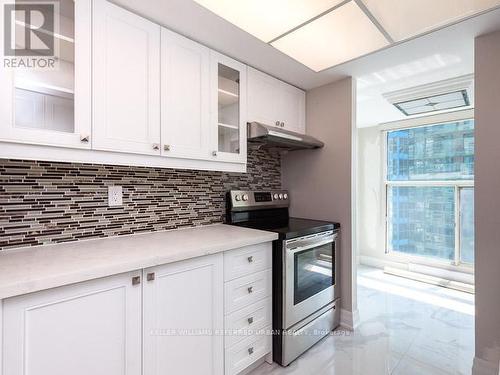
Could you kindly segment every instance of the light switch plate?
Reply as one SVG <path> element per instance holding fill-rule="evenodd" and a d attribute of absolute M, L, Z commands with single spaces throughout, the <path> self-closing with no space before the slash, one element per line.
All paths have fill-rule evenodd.
<path fill-rule="evenodd" d="M 122 195 L 122 187 L 120 186 L 108 186 L 108 205 L 109 207 L 122 206 L 123 202 Z"/>

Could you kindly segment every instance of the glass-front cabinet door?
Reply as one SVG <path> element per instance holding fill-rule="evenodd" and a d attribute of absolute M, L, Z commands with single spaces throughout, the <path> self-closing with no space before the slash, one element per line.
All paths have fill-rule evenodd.
<path fill-rule="evenodd" d="M 242 163 L 246 162 L 247 153 L 246 138 L 246 66 L 236 61 L 212 51 L 211 56 L 212 97 L 211 134 L 213 146 L 212 155 L 214 160 Z"/>
<path fill-rule="evenodd" d="M 83 148 L 90 148 L 91 114 L 90 72 L 91 62 L 91 0 L 61 0 L 57 1 L 10 1 L 2 2 L 1 19 L 10 23 L 10 27 L 1 27 L 2 61 L 0 80 L 0 140 L 47 145 Z"/>

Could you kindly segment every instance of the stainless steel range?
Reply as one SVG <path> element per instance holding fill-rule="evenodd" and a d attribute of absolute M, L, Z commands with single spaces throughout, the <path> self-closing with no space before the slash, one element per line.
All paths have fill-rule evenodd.
<path fill-rule="evenodd" d="M 280 237 L 273 244 L 273 357 L 275 362 L 286 366 L 339 325 L 340 315 L 340 291 L 339 286 L 337 252 L 339 248 L 339 235 L 340 225 L 336 223 L 289 217 L 288 210 L 290 199 L 287 191 L 235 191 L 227 193 L 227 223 L 276 232 Z"/>

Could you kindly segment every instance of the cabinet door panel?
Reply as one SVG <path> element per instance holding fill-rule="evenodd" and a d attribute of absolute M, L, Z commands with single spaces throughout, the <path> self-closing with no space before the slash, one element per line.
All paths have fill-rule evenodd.
<path fill-rule="evenodd" d="M 211 120 L 212 156 L 213 160 L 240 163 L 246 163 L 247 157 L 247 139 L 246 135 L 247 107 L 247 66 L 225 56 L 211 50 L 210 74 L 211 82 Z"/>
<path fill-rule="evenodd" d="M 305 133 L 305 92 L 297 88 L 285 83 L 281 83 L 281 94 L 280 117 L 284 124 L 284 129 L 301 133 Z"/>
<path fill-rule="evenodd" d="M 168 145 L 167 150 L 162 146 L 162 154 L 168 156 L 185 158 L 210 159 L 209 90 L 209 49 L 201 45 L 172 32 L 162 28 L 162 145 Z"/>
<path fill-rule="evenodd" d="M 93 148 L 103 150 L 159 155 L 160 131 L 160 26 L 110 3 L 104 0 L 94 0 L 94 52 L 93 57 L 94 81 L 93 96 L 94 114 L 93 131 L 94 137 Z"/>
<path fill-rule="evenodd" d="M 215 331 L 223 329 L 223 281 L 222 254 L 217 254 L 144 270 L 146 275 L 154 273 L 154 279 L 144 284 L 144 374 L 149 375 L 178 374 L 217 375 L 223 374 L 223 336 Z"/>
<path fill-rule="evenodd" d="M 61 6 L 65 12 L 58 15 L 60 26 L 59 34 L 65 37 L 54 41 L 59 45 L 59 54 L 51 58 L 57 58 L 55 69 L 36 69 L 32 68 L 20 69 L 0 69 L 0 140 L 11 142 L 89 149 L 90 143 L 81 139 L 90 139 L 91 127 L 91 71 L 90 67 L 91 45 L 91 0 L 83 0 L 75 2 L 71 0 L 61 0 Z M 15 29 L 16 40 L 23 38 L 24 29 L 18 25 Z M 0 39 L 4 40 L 4 28 L 0 29 Z M 0 16 L 3 21 L 5 8 L 1 7 Z M 3 48 L 0 52 L 0 57 L 3 57 Z M 23 58 L 17 55 L 17 59 Z"/>
<path fill-rule="evenodd" d="M 248 70 L 248 121 L 253 121 L 260 122 L 267 125 L 275 125 L 277 121 L 282 121 L 279 116 L 279 112 L 277 108 L 279 104 L 280 96 L 280 92 L 279 81 L 261 72 L 249 67 Z"/>
<path fill-rule="evenodd" d="M 301 133 L 305 133 L 305 92 L 295 87 L 252 68 L 248 68 L 248 121 L 255 121 L 292 131 Z"/>
<path fill-rule="evenodd" d="M 3 303 L 3 341 L 4 375 L 68 375 L 141 375 L 141 285 L 132 286 L 131 277 L 141 275 L 138 271 L 58 288 L 7 299 Z"/>

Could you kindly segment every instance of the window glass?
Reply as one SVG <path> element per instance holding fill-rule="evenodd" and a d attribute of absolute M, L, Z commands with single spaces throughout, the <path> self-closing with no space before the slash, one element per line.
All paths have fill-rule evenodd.
<path fill-rule="evenodd" d="M 462 188 L 460 191 L 460 261 L 466 263 L 474 263 L 474 188 Z"/>
<path fill-rule="evenodd" d="M 470 185 L 474 177 L 474 120 L 455 122 L 387 132 L 387 250 L 406 254 L 469 264 L 474 263 L 474 187 Z"/>
<path fill-rule="evenodd" d="M 417 255 L 454 261 L 455 245 L 455 194 L 454 187 L 427 187 L 389 186 L 388 191 L 388 238 L 389 250 L 412 255 Z"/>
<path fill-rule="evenodd" d="M 387 134 L 387 181 L 457 180 L 473 179 L 474 173 L 474 124 L 472 120 L 392 131 Z"/>

